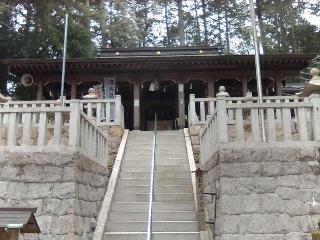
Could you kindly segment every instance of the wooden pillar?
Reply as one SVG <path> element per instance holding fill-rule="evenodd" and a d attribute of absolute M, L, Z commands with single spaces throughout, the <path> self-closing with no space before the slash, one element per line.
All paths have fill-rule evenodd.
<path fill-rule="evenodd" d="M 38 81 L 37 84 L 37 100 L 42 100 L 43 94 L 43 81 Z"/>
<path fill-rule="evenodd" d="M 76 94 L 77 86 L 77 82 L 74 80 L 72 80 L 71 83 L 71 99 L 76 99 Z"/>
<path fill-rule="evenodd" d="M 2 95 L 6 95 L 8 94 L 7 87 L 8 74 L 9 70 L 8 72 L 8 67 L 6 65 L 2 64 L 0 64 L 0 93 L 4 94 Z"/>
<path fill-rule="evenodd" d="M 8 232 L 9 237 L 8 240 L 18 240 L 19 238 L 19 233 L 20 233 L 19 229 L 9 229 Z"/>
<path fill-rule="evenodd" d="M 274 85 L 275 83 L 275 91 L 277 96 L 282 96 L 282 83 L 281 79 L 276 79 Z"/>
<path fill-rule="evenodd" d="M 207 82 L 207 87 L 208 97 L 214 97 L 215 91 L 215 80 L 213 79 L 208 79 Z"/>
<path fill-rule="evenodd" d="M 245 97 L 246 97 L 248 90 L 248 82 L 247 78 L 243 78 L 245 79 L 242 79 L 241 84 L 242 82 L 242 96 Z"/>
<path fill-rule="evenodd" d="M 140 83 L 136 83 L 134 84 L 133 93 L 133 112 L 133 119 L 134 119 L 133 123 L 133 127 L 135 130 L 139 130 L 140 128 Z"/>
<path fill-rule="evenodd" d="M 185 107 L 184 90 L 184 84 L 179 83 L 178 86 L 178 100 L 179 118 L 179 128 L 181 129 L 185 127 Z"/>

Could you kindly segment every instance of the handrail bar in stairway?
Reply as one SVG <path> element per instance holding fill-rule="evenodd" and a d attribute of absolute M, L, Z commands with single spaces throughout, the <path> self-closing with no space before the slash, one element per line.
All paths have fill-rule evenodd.
<path fill-rule="evenodd" d="M 152 209 L 153 205 L 154 189 L 154 177 L 156 150 L 157 132 L 157 114 L 155 114 L 154 129 L 153 148 L 152 158 L 151 167 L 150 189 L 149 194 L 149 200 L 148 219 L 148 225 L 147 240 L 151 240 L 152 238 Z"/>

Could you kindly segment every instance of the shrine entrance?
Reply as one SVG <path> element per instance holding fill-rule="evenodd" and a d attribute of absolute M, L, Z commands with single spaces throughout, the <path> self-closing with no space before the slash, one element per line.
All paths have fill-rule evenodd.
<path fill-rule="evenodd" d="M 151 82 L 146 82 L 142 85 L 141 94 L 141 112 L 140 110 L 141 118 L 141 130 L 153 130 L 154 126 L 154 119 L 155 113 L 157 113 L 158 121 L 158 130 L 171 130 L 178 129 L 178 106 L 177 102 L 178 96 L 178 85 L 171 81 L 164 81 L 162 82 L 155 81 Z"/>

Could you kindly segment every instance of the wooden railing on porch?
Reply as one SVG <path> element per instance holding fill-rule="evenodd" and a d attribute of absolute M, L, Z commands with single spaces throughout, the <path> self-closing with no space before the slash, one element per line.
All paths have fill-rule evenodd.
<path fill-rule="evenodd" d="M 213 114 L 209 116 L 205 123 L 203 130 L 200 135 L 201 161 L 203 163 L 213 156 L 217 150 L 220 143 L 237 143 L 262 142 L 262 129 L 264 128 L 266 135 L 266 142 L 281 142 L 302 141 L 316 141 L 320 140 L 320 127 L 319 123 L 320 117 L 320 95 L 313 95 L 307 99 L 298 99 L 294 97 L 292 102 L 288 97 L 279 102 L 266 99 L 264 103 L 258 103 L 251 98 L 243 99 L 241 103 L 238 99 L 222 97 L 216 99 L 216 107 Z M 264 126 L 261 125 L 260 117 L 264 116 Z"/>

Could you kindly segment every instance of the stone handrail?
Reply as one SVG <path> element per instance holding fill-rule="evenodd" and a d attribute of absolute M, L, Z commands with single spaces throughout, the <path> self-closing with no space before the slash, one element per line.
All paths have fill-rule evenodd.
<path fill-rule="evenodd" d="M 110 113 L 112 111 L 110 101 L 104 101 L 100 102 L 91 100 L 87 102 L 77 100 L 73 100 L 68 102 L 63 107 L 51 101 L 38 103 L 31 102 L 15 103 L 0 107 L 0 146 L 12 147 L 27 146 L 41 147 L 64 146 L 73 146 L 78 148 L 83 154 L 104 166 L 107 166 L 108 144 L 108 140 L 107 136 L 99 127 L 94 114 L 90 117 L 84 110 L 91 111 L 84 107 L 84 104 L 89 104 L 89 108 L 96 109 L 92 104 L 104 104 L 108 107 L 105 111 Z M 119 125 L 123 126 L 123 107 L 119 96 L 115 102 L 115 118 L 110 125 Z M 108 125 L 109 123 L 104 122 L 102 123 Z"/>
<path fill-rule="evenodd" d="M 195 98 L 195 94 L 191 94 L 190 96 L 188 112 L 188 118 L 189 126 L 193 124 L 205 124 L 207 116 L 211 115 L 214 111 L 216 102 L 216 98 Z"/>
<path fill-rule="evenodd" d="M 218 118 L 217 111 L 215 111 L 211 116 L 202 132 L 201 131 L 200 138 L 200 162 L 203 163 L 207 161 L 212 156 L 217 152 L 219 141 L 218 137 L 219 135 L 218 130 L 219 132 L 218 122 Z"/>
<path fill-rule="evenodd" d="M 188 113 L 189 126 L 196 124 L 205 124 L 209 116 L 213 114 L 216 107 L 217 98 L 195 98 L 194 94 L 190 94 L 190 100 L 189 104 Z M 278 103 L 287 102 L 297 102 L 308 101 L 308 99 L 299 98 L 296 96 L 264 96 L 264 102 L 267 103 L 274 102 Z M 244 103 L 248 101 L 249 97 L 228 97 L 228 103 Z M 251 102 L 255 103 L 259 102 L 257 97 L 251 97 L 250 100 Z"/>
<path fill-rule="evenodd" d="M 88 157 L 88 158 L 93 159 L 97 162 L 103 166 L 107 166 L 108 161 L 107 156 L 108 142 L 108 138 L 106 134 L 97 127 L 95 123 L 91 120 L 89 118 L 82 110 L 80 116 L 80 124 L 79 129 L 80 127 L 79 145 L 81 153 Z"/>
<path fill-rule="evenodd" d="M 77 100 L 80 104 L 83 111 L 87 113 L 88 117 L 93 120 L 99 125 L 120 125 L 124 128 L 124 118 L 123 107 L 121 101 L 121 96 L 117 95 L 115 99 L 95 99 Z M 10 108 L 14 109 L 27 108 L 49 108 L 56 107 L 60 106 L 60 101 L 54 100 L 45 100 L 43 101 L 11 101 L 4 103 L 0 103 L 0 108 Z M 70 104 L 73 100 L 64 101 L 66 107 L 71 105 Z"/>
<path fill-rule="evenodd" d="M 200 136 L 201 158 L 201 162 L 205 162 L 212 157 L 221 143 L 230 143 L 234 142 L 239 143 L 258 142 L 262 142 L 262 127 L 265 129 L 267 142 L 313 141 L 320 141 L 320 128 L 319 124 L 320 116 L 319 110 L 320 104 L 320 95 L 312 95 L 309 99 L 301 100 L 295 99 L 291 100 L 284 97 L 284 101 L 273 101 L 267 98 L 264 103 L 258 103 L 249 98 L 241 102 L 235 102 L 226 97 L 217 98 L 216 108 L 213 114 L 208 117 L 203 130 Z M 260 121 L 261 113 L 263 113 L 265 126 L 262 126 Z"/>
<path fill-rule="evenodd" d="M 90 100 L 80 100 L 81 105 L 84 110 L 87 114 L 90 119 L 94 119 L 97 124 L 100 125 L 106 124 L 109 125 L 119 125 L 123 126 L 122 124 L 124 116 L 123 115 L 123 107 L 121 103 L 121 96 L 117 95 L 115 99 L 110 99 L 106 100 L 102 99 Z"/>
<path fill-rule="evenodd" d="M 69 145 L 76 146 L 76 141 L 72 137 L 74 134 L 75 129 L 70 126 L 75 125 L 75 115 L 79 105 L 74 106 L 72 102 L 70 107 L 62 107 L 58 106 L 54 107 L 5 108 L 0 108 L 0 145 L 11 147 L 18 146 L 36 146 L 59 145 Z"/>

